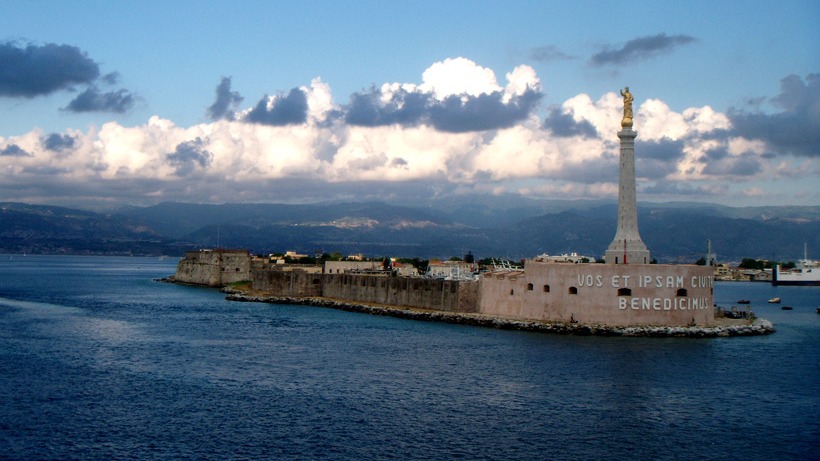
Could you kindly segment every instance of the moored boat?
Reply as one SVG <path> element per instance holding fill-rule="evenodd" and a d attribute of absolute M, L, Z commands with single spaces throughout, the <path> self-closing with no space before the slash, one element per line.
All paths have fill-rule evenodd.
<path fill-rule="evenodd" d="M 807 250 L 807 245 L 804 243 L 804 252 L 803 259 L 798 260 L 794 269 L 787 270 L 780 267 L 780 265 L 776 265 L 773 272 L 772 285 L 776 286 L 781 285 L 799 285 L 820 286 L 820 261 L 808 259 Z"/>

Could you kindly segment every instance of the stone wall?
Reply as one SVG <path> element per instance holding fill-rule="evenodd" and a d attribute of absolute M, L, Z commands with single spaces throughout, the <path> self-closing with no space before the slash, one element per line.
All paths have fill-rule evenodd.
<path fill-rule="evenodd" d="M 478 283 L 471 281 L 456 281 L 434 280 L 419 278 L 356 274 L 318 274 L 297 270 L 287 271 L 279 270 L 276 266 L 255 263 L 251 273 L 252 289 L 268 293 L 273 296 L 302 297 L 323 297 L 358 302 L 429 309 L 451 312 L 477 312 L 478 302 Z"/>
<path fill-rule="evenodd" d="M 250 280 L 250 256 L 247 250 L 202 250 L 185 253 L 187 254 L 178 264 L 174 278 L 177 282 L 218 287 L 241 281 Z"/>
<path fill-rule="evenodd" d="M 322 275 L 318 273 L 297 269 L 287 270 L 283 270 L 275 265 L 261 265 L 254 264 L 254 269 L 252 272 L 251 285 L 252 289 L 271 293 L 278 296 L 311 297 L 322 296 Z"/>
<path fill-rule="evenodd" d="M 507 272 L 493 272 L 482 274 L 479 307 L 481 313 L 507 318 L 609 325 L 708 325 L 714 322 L 712 269 L 705 266 L 669 265 L 553 264 L 528 261 L 523 271 Z"/>
<path fill-rule="evenodd" d="M 477 307 L 478 284 L 474 282 L 437 280 L 418 278 L 347 274 L 325 274 L 323 279 L 322 296 L 352 301 L 440 310 L 448 312 L 475 312 Z"/>

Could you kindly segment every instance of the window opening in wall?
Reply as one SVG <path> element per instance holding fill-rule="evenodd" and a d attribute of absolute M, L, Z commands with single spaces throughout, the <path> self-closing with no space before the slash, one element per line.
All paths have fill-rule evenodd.
<path fill-rule="evenodd" d="M 577 287 L 569 287 L 568 292 L 568 293 L 572 295 L 576 295 L 578 294 L 578 290 Z"/>
<path fill-rule="evenodd" d="M 527 286 L 527 290 L 529 291 L 533 291 L 534 287 L 535 286 L 531 283 L 528 283 Z"/>
<path fill-rule="evenodd" d="M 514 295 L 514 289 L 512 289 L 511 288 L 510 293 L 511 296 Z"/>
<path fill-rule="evenodd" d="M 687 289 L 681 288 L 677 290 L 676 295 L 676 296 L 681 297 L 685 297 L 689 294 L 688 293 Z"/>
<path fill-rule="evenodd" d="M 618 296 L 631 296 L 632 294 L 632 290 L 629 288 L 619 288 L 617 292 Z"/>
<path fill-rule="evenodd" d="M 543 291 L 546 293 L 550 292 L 550 286 L 548 285 L 544 285 L 543 287 Z"/>

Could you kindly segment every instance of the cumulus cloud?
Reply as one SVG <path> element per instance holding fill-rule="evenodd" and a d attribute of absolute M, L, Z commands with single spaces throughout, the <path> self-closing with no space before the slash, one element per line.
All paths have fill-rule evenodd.
<path fill-rule="evenodd" d="M 352 125 L 375 127 L 396 124 L 407 126 L 415 126 L 426 120 L 429 115 L 429 108 L 432 103 L 430 95 L 425 93 L 408 91 L 402 88 L 389 91 L 372 88 L 367 92 L 355 93 L 351 98 L 345 114 L 345 122 Z"/>
<path fill-rule="evenodd" d="M 231 77 L 223 77 L 216 89 L 216 100 L 207 110 L 207 114 L 211 120 L 225 119 L 230 120 L 234 120 L 234 113 L 237 109 L 239 105 L 244 99 L 238 92 L 231 91 Z"/>
<path fill-rule="evenodd" d="M 43 139 L 42 143 L 45 148 L 52 151 L 60 151 L 72 149 L 75 145 L 75 138 L 67 134 L 62 135 L 58 133 L 53 133 Z"/>
<path fill-rule="evenodd" d="M 190 176 L 193 172 L 207 168 L 213 160 L 213 154 L 204 148 L 207 143 L 199 137 L 194 140 L 181 143 L 176 146 L 175 152 L 167 154 L 166 158 L 169 164 L 174 168 L 176 176 Z"/>
<path fill-rule="evenodd" d="M 695 41 L 695 38 L 687 35 L 679 35 L 667 36 L 664 32 L 656 35 L 636 38 L 625 43 L 622 47 L 613 49 L 608 47 L 592 56 L 590 62 L 597 66 L 613 64 L 619 64 L 644 60 L 672 52 L 676 48 Z"/>
<path fill-rule="evenodd" d="M 0 96 L 19 97 L 29 98 L 49 94 L 59 90 L 64 90 L 78 84 L 90 84 L 99 77 L 99 66 L 77 47 L 51 43 L 43 45 L 30 44 L 23 46 L 10 42 L 0 43 Z"/>
<path fill-rule="evenodd" d="M 0 156 L 11 157 L 27 157 L 31 155 L 19 146 L 15 144 L 10 144 L 0 150 Z"/>
<path fill-rule="evenodd" d="M 108 85 L 115 84 L 119 79 L 119 73 L 113 72 L 100 76 L 99 65 L 87 56 L 85 52 L 74 46 L 53 44 L 37 45 L 31 44 L 20 46 L 11 42 L 0 43 L 0 96 L 30 98 L 49 94 L 62 90 L 74 90 L 76 86 L 86 86 L 85 90 L 75 97 L 63 110 L 71 112 L 103 112 L 124 113 L 132 107 L 135 101 L 135 96 L 125 89 L 102 93 L 97 87 L 96 82 Z"/>
<path fill-rule="evenodd" d="M 346 110 L 345 121 L 350 124 L 360 126 L 383 126 L 396 124 L 406 126 L 430 125 L 441 131 L 457 133 L 508 128 L 530 116 L 543 96 L 540 90 L 540 82 L 532 68 L 528 66 L 519 66 L 506 75 L 508 82 L 505 88 L 499 85 L 492 69 L 482 67 L 465 58 L 456 58 L 435 63 L 422 74 L 422 84 L 385 84 L 380 88 L 354 94 Z"/>
<path fill-rule="evenodd" d="M 401 198 L 413 201 L 455 193 L 519 193 L 534 197 L 617 197 L 621 97 L 614 91 L 593 97 L 583 93 L 538 113 L 543 96 L 540 80 L 531 66 L 515 66 L 500 83 L 494 72 L 462 57 L 433 64 L 418 82 L 390 82 L 353 94 L 345 104 L 334 104 L 330 86 L 320 79 L 239 110 L 240 96 L 231 89 L 229 78 L 223 78 L 217 88 L 217 100 L 209 109 L 211 122 L 181 127 L 156 115 L 140 126 L 125 126 L 113 121 L 84 131 L 45 134 L 36 130 L 0 140 L 0 193 L 7 197 L 52 197 L 70 194 L 142 204 L 174 199 L 200 202 Z M 776 178 L 803 180 L 817 169 L 771 153 L 771 141 L 736 128 L 734 119 L 707 106 L 675 111 L 660 99 L 636 100 L 636 171 L 641 198 L 689 195 L 710 197 L 751 188 Z M 789 79 L 781 96 L 771 100 L 786 113 L 812 113 L 805 101 L 815 82 L 811 79 L 801 85 Z"/>
<path fill-rule="evenodd" d="M 308 103 L 307 96 L 304 90 L 299 88 L 294 88 L 286 95 L 282 94 L 274 97 L 265 97 L 257 103 L 255 107 L 247 113 L 244 119 L 249 122 L 274 126 L 280 126 L 303 123 L 307 120 L 308 110 Z"/>
<path fill-rule="evenodd" d="M 533 90 L 527 90 L 523 94 L 514 96 L 508 103 L 503 101 L 504 96 L 502 92 L 497 92 L 490 94 L 482 94 L 472 97 L 464 98 L 454 95 L 448 97 L 443 101 L 430 107 L 430 120 L 437 129 L 450 132 L 464 132 L 508 128 L 525 119 L 529 116 L 543 95 Z"/>
<path fill-rule="evenodd" d="M 63 110 L 71 112 L 101 112 L 124 113 L 128 111 L 135 103 L 135 96 L 124 89 L 103 93 L 96 86 L 91 86 L 74 98 Z"/>
<path fill-rule="evenodd" d="M 563 111 L 558 107 L 551 107 L 549 114 L 544 121 L 544 128 L 550 130 L 555 136 L 562 137 L 572 137 L 579 136 L 587 138 L 597 137 L 598 133 L 594 126 L 587 120 L 576 121 L 568 112 Z"/>
<path fill-rule="evenodd" d="M 780 155 L 786 154 L 807 157 L 820 157 L 820 74 L 809 74 L 805 80 L 795 75 L 786 76 L 781 82 L 781 93 L 769 101 L 781 111 L 771 114 L 760 111 L 750 112 L 738 110 L 730 110 L 728 115 L 734 128 L 734 133 L 745 138 L 763 140 L 770 149 Z"/>

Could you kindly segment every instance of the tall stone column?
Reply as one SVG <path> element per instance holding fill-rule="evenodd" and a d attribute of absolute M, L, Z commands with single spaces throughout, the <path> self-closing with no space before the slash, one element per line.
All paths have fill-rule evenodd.
<path fill-rule="evenodd" d="M 607 264 L 649 264 L 651 255 L 640 237 L 638 229 L 637 216 L 634 145 L 637 132 L 632 129 L 632 96 L 626 87 L 626 93 L 621 93 L 624 97 L 624 117 L 621 124 L 623 129 L 617 133 L 620 140 L 620 160 L 618 210 L 618 220 L 616 234 L 605 253 L 604 259 Z"/>

